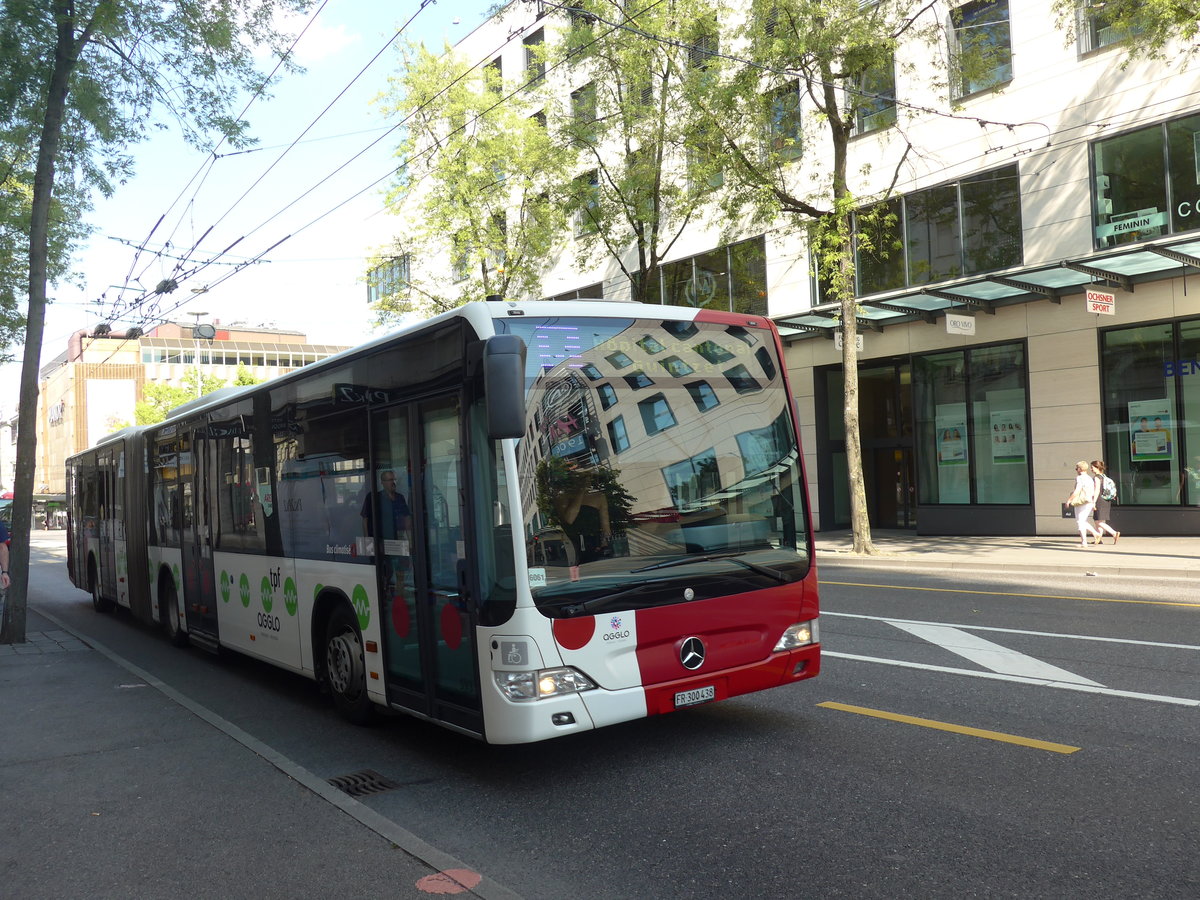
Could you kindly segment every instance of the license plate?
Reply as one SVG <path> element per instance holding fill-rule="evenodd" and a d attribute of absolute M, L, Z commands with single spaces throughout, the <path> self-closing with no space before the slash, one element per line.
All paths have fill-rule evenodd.
<path fill-rule="evenodd" d="M 676 693 L 674 699 L 676 708 L 691 706 L 710 701 L 715 699 L 715 686 L 707 686 L 699 688 Z"/>

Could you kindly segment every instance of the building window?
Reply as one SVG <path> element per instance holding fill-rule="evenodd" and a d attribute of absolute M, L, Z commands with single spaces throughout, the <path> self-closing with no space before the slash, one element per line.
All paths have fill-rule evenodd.
<path fill-rule="evenodd" d="M 949 33 L 951 44 L 952 76 L 952 91 L 954 100 L 995 87 L 1012 80 L 1012 59 L 1008 0 L 974 0 L 951 11 Z"/>
<path fill-rule="evenodd" d="M 864 72 L 859 81 L 859 92 L 854 101 L 854 121 L 855 133 L 860 134 L 895 125 L 897 115 L 894 58 L 890 53 L 886 60 Z"/>
<path fill-rule="evenodd" d="M 597 95 L 595 83 L 591 82 L 571 93 L 571 137 L 576 141 L 587 144 L 592 142 L 596 136 L 597 110 Z"/>
<path fill-rule="evenodd" d="M 602 409 L 607 410 L 616 404 L 618 400 L 616 392 L 612 385 L 608 384 L 602 384 L 597 387 L 597 391 Z"/>
<path fill-rule="evenodd" d="M 710 340 L 707 340 L 696 345 L 693 349 L 708 362 L 716 365 L 733 359 L 734 355 L 722 346 Z"/>
<path fill-rule="evenodd" d="M 760 236 L 661 266 L 658 278 L 650 278 L 644 301 L 738 312 L 750 315 L 767 315 L 765 240 Z M 685 323 L 679 323 L 681 327 L 690 327 Z"/>
<path fill-rule="evenodd" d="M 1139 33 L 1141 29 L 1126 29 L 1114 25 L 1112 13 L 1105 10 L 1103 0 L 1084 0 L 1076 10 L 1076 31 L 1081 55 L 1122 41 L 1129 37 Z"/>
<path fill-rule="evenodd" d="M 761 385 L 750 373 L 744 365 L 739 364 L 723 372 L 724 376 L 736 392 L 740 394 L 755 392 L 761 390 Z"/>
<path fill-rule="evenodd" d="M 618 416 L 606 425 L 612 449 L 614 454 L 618 454 L 628 449 L 630 444 L 626 427 L 622 416 Z"/>
<path fill-rule="evenodd" d="M 605 357 L 607 361 L 617 369 L 623 369 L 633 364 L 633 360 L 628 355 L 621 351 L 617 351 Z"/>
<path fill-rule="evenodd" d="M 526 87 L 534 87 L 540 84 L 545 74 L 544 33 L 543 29 L 539 29 L 531 35 L 523 40 Z"/>
<path fill-rule="evenodd" d="M 599 369 L 594 364 L 588 363 L 581 366 L 581 370 L 589 380 L 595 381 L 603 378 L 603 376 Z"/>
<path fill-rule="evenodd" d="M 401 295 L 406 292 L 409 284 L 411 261 L 409 254 L 402 255 L 385 260 L 374 267 L 367 275 L 368 303 L 375 304 L 388 297 Z"/>
<path fill-rule="evenodd" d="M 1097 247 L 1103 248 L 1200 228 L 1200 121 L 1199 114 L 1112 137 L 1093 144 L 1094 172 L 1094 235 Z"/>
<path fill-rule="evenodd" d="M 931 354 L 913 359 L 913 396 L 921 504 L 977 504 L 1026 505 L 1030 503 L 1030 448 L 1027 418 L 1027 376 L 1024 344 L 1011 344 Z"/>
<path fill-rule="evenodd" d="M 574 179 L 574 195 L 573 200 L 576 237 L 597 232 L 600 210 L 600 199 L 599 178 L 597 170 L 592 170 Z"/>
<path fill-rule="evenodd" d="M 714 390 L 706 381 L 697 381 L 685 386 L 698 410 L 704 412 L 719 405 L 719 400 Z"/>
<path fill-rule="evenodd" d="M 1116 482 L 1121 505 L 1200 506 L 1200 319 L 1112 329 L 1101 334 L 1101 365 L 1105 458 L 1109 476 Z"/>
<path fill-rule="evenodd" d="M 654 435 L 675 425 L 676 421 L 672 411 L 664 395 L 660 393 L 639 402 L 638 405 L 643 424 L 647 435 Z"/>
<path fill-rule="evenodd" d="M 659 361 L 660 365 L 673 377 L 684 377 L 693 373 L 694 369 L 677 356 L 672 356 Z"/>
<path fill-rule="evenodd" d="M 646 375 L 642 370 L 637 370 L 622 377 L 632 390 L 639 390 L 654 385 L 653 380 Z"/>
<path fill-rule="evenodd" d="M 802 155 L 802 125 L 799 80 L 789 83 L 768 93 L 765 98 L 768 111 L 768 147 L 771 153 L 776 154 L 785 159 L 795 159 Z"/>
<path fill-rule="evenodd" d="M 857 293 L 863 295 L 1017 266 L 1023 261 L 1019 171 L 1016 164 L 893 199 L 858 212 L 855 217 Z"/>
<path fill-rule="evenodd" d="M 638 346 L 642 348 L 647 353 L 652 355 L 665 351 L 664 345 L 652 336 L 647 335 L 637 341 Z"/>

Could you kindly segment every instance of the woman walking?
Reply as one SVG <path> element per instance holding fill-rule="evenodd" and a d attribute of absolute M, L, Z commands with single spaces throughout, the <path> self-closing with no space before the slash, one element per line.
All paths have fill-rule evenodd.
<path fill-rule="evenodd" d="M 1094 508 L 1097 491 L 1095 481 L 1091 473 L 1089 464 L 1085 459 L 1076 463 L 1076 479 L 1074 489 L 1066 501 L 1074 510 L 1082 547 L 1089 548 L 1087 537 L 1088 533 L 1095 537 L 1098 543 L 1102 533 L 1092 526 L 1089 519 Z"/>
<path fill-rule="evenodd" d="M 1093 460 L 1090 467 L 1095 475 L 1095 506 L 1092 516 L 1099 532 L 1112 535 L 1114 545 L 1119 540 L 1120 531 L 1114 529 L 1108 522 L 1111 512 L 1111 503 L 1116 497 L 1115 483 L 1106 474 L 1106 465 L 1103 460 Z M 1096 544 L 1102 543 L 1101 537 L 1097 537 Z"/>

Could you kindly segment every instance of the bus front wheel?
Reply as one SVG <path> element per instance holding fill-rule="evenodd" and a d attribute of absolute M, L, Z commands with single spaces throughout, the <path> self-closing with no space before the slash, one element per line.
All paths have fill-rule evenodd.
<path fill-rule="evenodd" d="M 325 673 L 335 706 L 340 714 L 350 722 L 360 725 L 369 724 L 373 715 L 373 704 L 367 695 L 363 643 L 356 617 L 348 606 L 340 605 L 333 612 L 327 624 L 325 642 Z"/>

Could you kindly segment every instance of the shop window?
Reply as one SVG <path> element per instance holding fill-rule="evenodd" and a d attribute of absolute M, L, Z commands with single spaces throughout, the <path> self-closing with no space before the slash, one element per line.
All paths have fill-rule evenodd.
<path fill-rule="evenodd" d="M 1008 0 L 975 0 L 951 10 L 949 33 L 951 44 L 953 99 L 960 98 L 995 87 L 1012 79 L 1012 59 Z"/>
<path fill-rule="evenodd" d="M 1095 235 L 1097 246 L 1107 247 L 1159 236 L 1167 231 L 1167 186 L 1163 126 L 1154 126 L 1095 143 L 1094 147 L 1095 173 Z"/>
<path fill-rule="evenodd" d="M 1016 165 L 964 179 L 960 183 L 962 213 L 963 267 L 966 274 L 990 271 L 1018 265 L 1022 262 L 1019 175 Z"/>
<path fill-rule="evenodd" d="M 1030 504 L 1030 448 L 1027 417 L 1027 376 L 1024 344 L 1010 344 L 926 355 L 913 359 L 913 393 L 919 475 L 919 500 L 925 504 Z"/>
<path fill-rule="evenodd" d="M 1193 371 L 1200 372 L 1200 322 L 1158 323 L 1103 332 L 1101 356 L 1104 404 L 1105 458 L 1109 475 L 1117 484 L 1121 505 L 1189 505 L 1200 502 L 1200 483 L 1193 487 L 1188 467 L 1191 459 L 1200 454 L 1200 389 L 1191 386 Z"/>
<path fill-rule="evenodd" d="M 858 294 L 863 295 L 900 288 L 905 285 L 905 261 L 902 218 L 903 212 L 902 199 L 896 198 L 861 211 L 855 215 L 856 259 L 856 273 L 858 281 Z"/>

